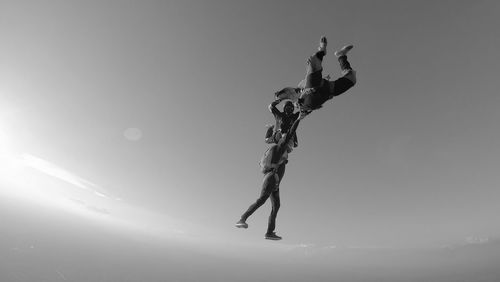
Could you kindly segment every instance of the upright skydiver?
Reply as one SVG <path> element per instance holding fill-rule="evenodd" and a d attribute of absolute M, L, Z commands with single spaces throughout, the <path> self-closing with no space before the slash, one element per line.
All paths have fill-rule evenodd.
<path fill-rule="evenodd" d="M 276 219 L 280 205 L 279 186 L 285 172 L 285 167 L 288 161 L 288 154 L 293 150 L 294 144 L 293 138 L 299 123 L 306 115 L 305 113 L 300 113 L 298 119 L 295 120 L 288 133 L 284 134 L 277 143 L 268 148 L 261 160 L 261 165 L 264 176 L 261 192 L 259 197 L 254 203 L 250 205 L 246 212 L 243 213 L 240 219 L 236 224 L 236 227 L 241 228 L 248 228 L 246 221 L 255 211 L 265 203 L 268 198 L 271 198 L 272 210 L 268 222 L 268 227 L 264 238 L 271 240 L 278 240 L 283 239 L 274 232 Z"/>

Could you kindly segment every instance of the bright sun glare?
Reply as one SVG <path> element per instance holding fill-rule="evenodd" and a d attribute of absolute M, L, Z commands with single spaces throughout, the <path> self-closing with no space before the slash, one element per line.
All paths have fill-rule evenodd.
<path fill-rule="evenodd" d="M 94 221 L 104 222 L 109 227 L 117 224 L 123 228 L 154 234 L 161 234 L 171 236 L 183 236 L 184 232 L 177 222 L 163 215 L 152 213 L 142 209 L 124 204 L 120 198 L 114 197 L 105 192 L 97 185 L 47 160 L 25 152 L 16 146 L 15 134 L 8 132 L 0 123 L 0 197 L 14 202 L 34 204 L 45 208 L 58 209 Z"/>
<path fill-rule="evenodd" d="M 4 196 L 11 197 L 21 200 L 34 202 L 40 205 L 48 207 L 57 208 L 80 213 L 85 210 L 83 206 L 74 200 L 81 198 L 81 193 L 72 189 L 68 189 L 67 183 L 72 185 L 68 187 L 77 187 L 84 192 L 87 184 L 81 179 L 67 171 L 47 161 L 29 154 L 25 153 L 15 146 L 15 135 L 8 131 L 0 123 L 0 193 Z M 105 196 L 89 188 L 87 192 L 94 192 L 94 196 Z"/>

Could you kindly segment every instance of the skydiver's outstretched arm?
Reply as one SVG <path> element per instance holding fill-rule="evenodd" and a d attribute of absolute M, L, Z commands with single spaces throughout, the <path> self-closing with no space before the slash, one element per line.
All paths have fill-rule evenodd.
<path fill-rule="evenodd" d="M 300 121 L 303 117 L 300 115 L 299 114 L 299 118 L 294 122 L 287 135 L 286 134 L 285 143 L 287 144 L 291 139 L 295 133 L 300 122 Z"/>
<path fill-rule="evenodd" d="M 291 127 L 284 140 L 282 144 L 280 141 L 279 155 L 282 155 L 285 151 L 286 150 L 288 145 L 287 145 L 293 137 L 297 129 L 300 122 L 307 114 L 301 112 L 298 119 L 296 120 L 295 121 Z"/>
<path fill-rule="evenodd" d="M 278 116 L 282 114 L 281 111 L 280 111 L 276 108 L 276 104 L 277 106 L 281 101 L 279 98 L 278 100 L 274 100 L 269 106 L 269 109 L 272 114 L 273 112 L 273 115 Z"/>

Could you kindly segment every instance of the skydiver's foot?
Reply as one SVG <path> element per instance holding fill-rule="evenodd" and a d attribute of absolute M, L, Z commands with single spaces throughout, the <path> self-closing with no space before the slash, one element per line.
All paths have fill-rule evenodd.
<path fill-rule="evenodd" d="M 275 232 L 270 232 L 272 233 L 266 233 L 265 235 L 265 239 L 272 240 L 280 240 L 283 238 L 275 234 Z"/>
<path fill-rule="evenodd" d="M 327 46 L 327 38 L 324 36 L 322 36 L 320 40 L 319 47 L 318 46 L 318 51 L 323 51 L 324 53 L 325 56 L 327 52 L 326 48 Z"/>
<path fill-rule="evenodd" d="M 353 45 L 347 45 L 343 47 L 339 50 L 334 53 L 334 54 L 337 58 L 342 56 L 346 56 L 349 51 L 353 48 Z"/>
<path fill-rule="evenodd" d="M 248 228 L 248 224 L 243 220 L 241 219 L 234 225 L 238 228 L 246 228 L 244 229 Z"/>

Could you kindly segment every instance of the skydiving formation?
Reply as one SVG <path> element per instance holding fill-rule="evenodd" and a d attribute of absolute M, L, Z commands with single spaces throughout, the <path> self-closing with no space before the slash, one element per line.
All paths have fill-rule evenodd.
<path fill-rule="evenodd" d="M 267 231 L 264 239 L 279 240 L 283 238 L 275 234 L 276 218 L 280 206 L 279 187 L 285 171 L 285 167 L 288 162 L 288 156 L 298 144 L 296 132 L 298 125 L 302 119 L 313 111 L 322 107 L 324 103 L 334 97 L 344 93 L 356 84 L 356 74 L 347 59 L 347 53 L 352 49 L 354 45 L 346 45 L 334 53 L 340 64 L 342 76 L 331 82 L 328 77 L 323 79 L 322 70 L 322 62 L 327 53 L 327 37 L 321 37 L 317 52 L 310 56 L 307 61 L 305 78 L 299 83 L 298 87 L 286 87 L 275 93 L 275 100 L 269 105 L 269 109 L 275 118 L 275 124 L 268 128 L 265 137 L 265 142 L 272 145 L 267 149 L 260 161 L 261 169 L 264 174 L 264 178 L 260 195 L 256 201 L 243 213 L 240 219 L 235 226 L 239 228 L 248 228 L 246 220 L 271 197 L 272 210 L 269 218 Z M 285 100 L 283 112 L 279 111 L 276 106 Z M 293 113 L 297 106 L 299 112 Z"/>

